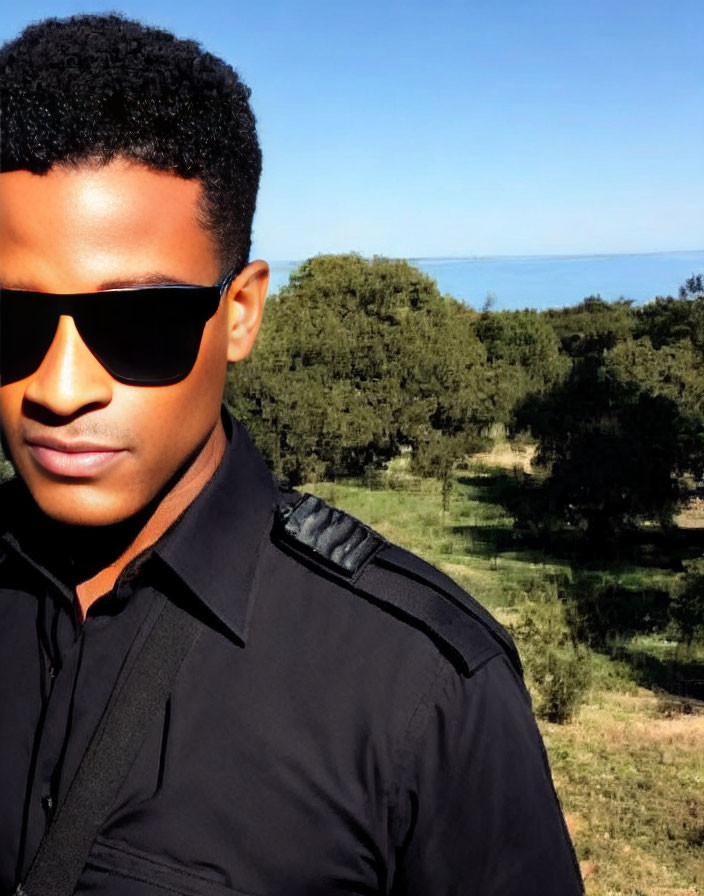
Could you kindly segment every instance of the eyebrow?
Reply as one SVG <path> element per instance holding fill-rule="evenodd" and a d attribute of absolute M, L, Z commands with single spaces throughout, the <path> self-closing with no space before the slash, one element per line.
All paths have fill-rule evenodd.
<path fill-rule="evenodd" d="M 98 286 L 98 291 L 103 291 L 115 289 L 144 286 L 173 285 L 181 285 L 185 283 L 182 279 L 159 273 L 150 273 L 150 274 L 128 277 L 119 278 L 103 282 Z"/>
<path fill-rule="evenodd" d="M 171 285 L 184 285 L 184 280 L 158 272 L 148 274 L 117 278 L 101 282 L 95 291 L 99 292 L 116 289 L 146 286 Z M 9 283 L 4 281 L 0 284 L 6 289 L 10 289 L 20 291 L 45 292 L 29 281 L 15 280 L 10 279 Z"/>

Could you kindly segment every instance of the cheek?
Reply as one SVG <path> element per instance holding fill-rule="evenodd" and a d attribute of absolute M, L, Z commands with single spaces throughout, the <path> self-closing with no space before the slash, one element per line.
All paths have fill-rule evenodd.
<path fill-rule="evenodd" d="M 0 423 L 5 436 L 10 444 L 14 441 L 20 420 L 24 389 L 22 383 L 18 382 L 0 388 Z"/>

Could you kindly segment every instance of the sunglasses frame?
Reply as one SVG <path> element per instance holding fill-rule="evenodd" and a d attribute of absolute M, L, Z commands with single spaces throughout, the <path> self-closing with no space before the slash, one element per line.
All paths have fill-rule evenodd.
<path fill-rule="evenodd" d="M 0 285 L 0 326 L 2 326 L 4 297 L 16 300 L 40 297 L 43 311 L 52 315 L 56 322 L 51 339 L 42 356 L 40 367 L 56 333 L 56 327 L 61 316 L 71 316 L 78 331 L 87 348 L 114 379 L 130 385 L 169 385 L 185 379 L 193 368 L 197 355 L 186 369 L 186 364 L 171 376 L 153 376 L 126 373 L 117 369 L 110 363 L 92 346 L 82 330 L 85 325 L 80 322 L 88 304 L 91 314 L 99 313 L 98 303 L 100 296 L 133 295 L 138 294 L 145 302 L 149 302 L 149 294 L 158 292 L 162 299 L 164 293 L 172 293 L 180 298 L 191 296 L 195 307 L 200 310 L 200 314 L 194 316 L 194 326 L 200 326 L 199 343 L 206 323 L 216 312 L 223 295 L 236 276 L 235 270 L 229 270 L 216 284 L 209 286 L 186 284 L 172 284 L 126 287 L 89 293 L 59 294 L 25 290 L 3 289 Z M 36 371 L 37 367 L 28 372 L 27 376 Z M 0 356 L 0 371 L 2 367 L 2 360 Z"/>

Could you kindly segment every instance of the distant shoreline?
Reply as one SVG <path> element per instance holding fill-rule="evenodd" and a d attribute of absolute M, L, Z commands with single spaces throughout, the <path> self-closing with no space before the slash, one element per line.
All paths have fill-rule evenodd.
<path fill-rule="evenodd" d="M 599 296 L 607 302 L 623 298 L 640 305 L 658 296 L 677 295 L 679 288 L 689 276 L 704 272 L 704 249 L 640 253 L 573 255 L 544 255 L 441 257 L 412 258 L 406 259 L 436 281 L 441 292 L 454 297 L 476 309 L 482 308 L 488 299 L 493 310 L 545 309 L 572 306 L 591 296 Z M 289 275 L 301 263 L 297 261 L 276 261 L 271 263 L 271 293 L 278 291 L 288 282 Z"/>
<path fill-rule="evenodd" d="M 625 257 L 644 257 L 698 254 L 704 254 L 704 247 L 699 248 L 672 250 L 657 250 L 638 252 L 557 253 L 497 254 L 473 255 L 433 256 L 383 256 L 387 257 L 397 257 L 412 263 L 431 262 L 435 263 L 452 262 L 481 262 L 497 260 L 530 260 L 534 259 L 557 260 L 610 258 Z M 290 259 L 275 259 L 268 261 L 271 267 L 285 266 L 294 268 L 301 264 L 305 259 L 294 260 Z M 375 256 L 359 253 L 363 257 L 370 258 Z M 347 254 L 345 253 L 318 253 L 322 254 Z"/>
<path fill-rule="evenodd" d="M 643 252 L 615 253 L 606 252 L 600 253 L 589 253 L 583 254 L 575 253 L 559 254 L 561 253 L 545 254 L 453 256 L 442 256 L 438 257 L 428 256 L 410 257 L 406 259 L 411 263 L 418 262 L 433 262 L 437 263 L 458 261 L 479 262 L 496 260 L 500 261 L 542 259 L 549 260 L 571 260 L 628 257 L 654 257 L 677 255 L 704 254 L 704 248 L 696 249 L 670 250 Z"/>

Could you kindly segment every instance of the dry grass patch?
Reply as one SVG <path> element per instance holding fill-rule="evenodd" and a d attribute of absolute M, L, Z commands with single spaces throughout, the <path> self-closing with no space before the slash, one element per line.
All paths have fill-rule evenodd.
<path fill-rule="evenodd" d="M 635 722 L 633 734 L 645 742 L 657 743 L 664 747 L 670 745 L 678 751 L 690 751 L 699 755 L 702 760 L 702 772 L 704 776 L 704 716 L 683 715 L 668 719 L 655 719 L 644 722 Z"/>
<path fill-rule="evenodd" d="M 496 444 L 491 450 L 474 454 L 471 458 L 472 465 L 510 470 L 519 469 L 527 473 L 531 471 L 532 462 L 536 452 L 536 445 L 514 445 L 505 442 Z"/>
<path fill-rule="evenodd" d="M 664 893 L 704 893 L 704 718 L 686 715 L 670 719 L 657 718 L 657 698 L 643 690 L 634 695 L 619 693 L 599 694 L 599 702 L 584 707 L 578 719 L 569 726 L 541 725 L 552 764 L 555 782 L 570 824 L 585 880 L 588 896 L 657 896 Z"/>

